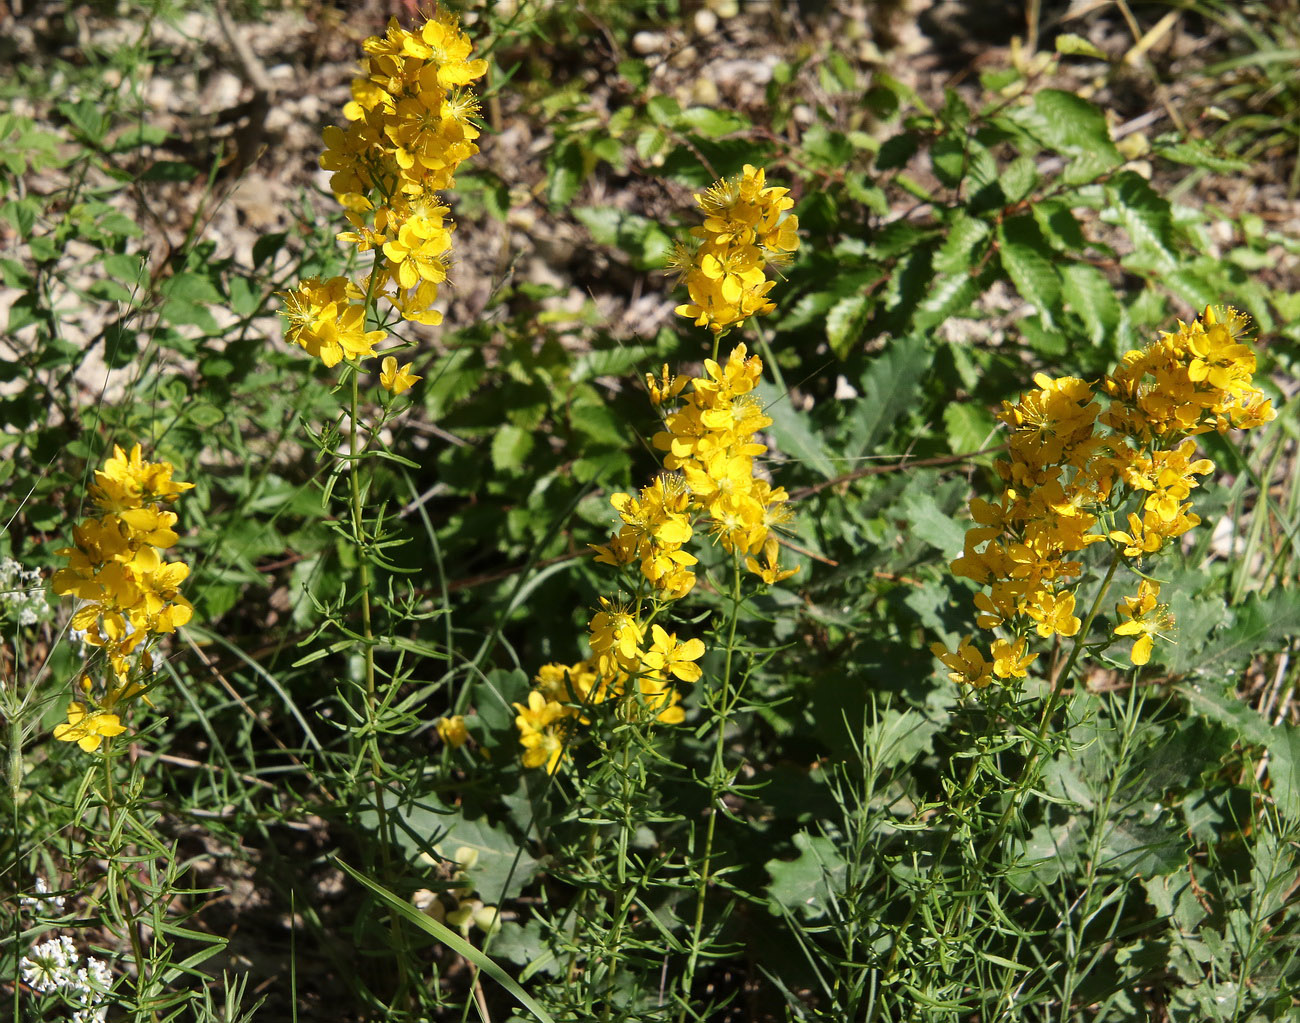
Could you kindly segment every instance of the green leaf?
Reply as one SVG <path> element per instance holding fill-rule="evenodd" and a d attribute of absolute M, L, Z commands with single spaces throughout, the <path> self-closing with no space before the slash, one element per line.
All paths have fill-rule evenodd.
<path fill-rule="evenodd" d="M 432 935 L 475 966 L 484 974 L 499 984 L 541 1023 L 555 1023 L 548 1013 L 535 1001 L 496 963 L 480 950 L 443 924 L 419 911 L 343 861 L 334 860 L 347 874 L 377 895 L 390 909 L 414 925 Z"/>
<path fill-rule="evenodd" d="M 835 355 L 843 361 L 853 349 L 860 337 L 874 304 L 870 296 L 861 293 L 843 298 L 834 304 L 827 313 L 826 322 L 826 335 L 831 348 Z"/>
<path fill-rule="evenodd" d="M 287 239 L 287 232 L 275 232 L 261 236 L 254 244 L 252 251 L 253 267 L 258 268 L 265 262 L 274 258 L 284 246 Z"/>
<path fill-rule="evenodd" d="M 968 273 L 983 255 L 986 241 L 992 232 L 988 222 L 959 211 L 949 226 L 947 236 L 935 255 L 933 265 L 936 271 L 945 274 Z"/>
<path fill-rule="evenodd" d="M 894 506 L 899 515 L 907 524 L 907 536 L 914 536 L 940 551 L 946 559 L 955 557 L 961 553 L 965 538 L 965 528 L 954 519 L 952 512 L 941 507 L 932 493 L 911 490 Z"/>
<path fill-rule="evenodd" d="M 1251 165 L 1249 161 L 1214 148 L 1202 140 L 1187 139 L 1168 146 L 1157 145 L 1154 150 L 1156 154 L 1168 160 L 1182 164 L 1206 169 L 1223 174 L 1236 174 L 1250 169 Z"/>
<path fill-rule="evenodd" d="M 139 175 L 139 180 L 148 181 L 186 182 L 194 179 L 199 173 L 197 168 L 185 161 L 178 161 L 158 160 L 143 170 Z"/>
<path fill-rule="evenodd" d="M 1013 204 L 1027 199 L 1035 189 L 1038 181 L 1037 163 L 1029 156 L 1020 156 L 1001 169 L 998 179 L 1006 201 Z"/>
<path fill-rule="evenodd" d="M 954 188 L 961 182 L 966 166 L 966 148 L 962 139 L 946 134 L 935 141 L 930 150 L 931 163 L 936 177 L 947 187 Z"/>
<path fill-rule="evenodd" d="M 600 377 L 624 377 L 645 363 L 657 351 L 652 345 L 620 345 L 619 347 L 607 349 L 593 349 L 583 352 L 573 359 L 569 373 L 570 379 L 575 382 L 584 382 Z"/>
<path fill-rule="evenodd" d="M 954 454 L 975 452 L 992 443 L 997 436 L 997 424 L 991 412 L 986 408 L 968 402 L 947 404 L 943 415 L 949 447 Z"/>
<path fill-rule="evenodd" d="M 774 421 L 768 429 L 776 443 L 776 448 L 826 479 L 833 478 L 837 473 L 821 432 L 812 426 L 806 413 L 794 408 L 787 395 L 778 392 L 774 386 L 765 381 L 760 383 L 757 392 L 764 407 L 764 412 Z"/>
<path fill-rule="evenodd" d="M 748 119 L 736 113 L 703 106 L 692 106 L 681 112 L 678 120 L 681 125 L 699 134 L 709 138 L 719 138 L 750 129 L 753 125 Z"/>
<path fill-rule="evenodd" d="M 532 879 L 539 868 L 539 862 L 520 846 L 505 827 L 491 824 L 484 817 L 470 820 L 458 813 L 438 819 L 437 825 L 445 831 L 432 846 L 438 854 L 461 864 L 480 898 L 487 904 L 496 904 L 518 896 Z"/>
<path fill-rule="evenodd" d="M 1102 272 L 1093 266 L 1084 263 L 1070 262 L 1061 266 L 1062 296 L 1068 309 L 1081 318 L 1087 330 L 1090 340 L 1097 345 L 1103 344 L 1117 328 L 1121 315 L 1120 304 L 1110 283 Z"/>
<path fill-rule="evenodd" d="M 584 155 L 580 144 L 572 140 L 565 140 L 558 143 L 548 152 L 544 164 L 547 175 L 547 205 L 554 210 L 563 209 L 569 205 L 578 192 L 586 172 Z"/>
<path fill-rule="evenodd" d="M 84 99 L 74 104 L 66 102 L 58 104 L 58 110 L 88 143 L 97 144 L 102 141 L 107 125 L 104 111 L 101 105 L 89 99 Z"/>
<path fill-rule="evenodd" d="M 1208 668 L 1218 665 L 1242 668 L 1254 657 L 1276 648 L 1290 638 L 1300 634 L 1300 591 L 1276 589 L 1266 597 L 1253 594 L 1235 608 L 1233 623 L 1209 640 L 1196 660 L 1199 667 Z"/>
<path fill-rule="evenodd" d="M 810 920 L 823 916 L 834 902 L 837 893 L 843 886 L 847 865 L 830 839 L 800 831 L 794 835 L 793 842 L 800 854 L 795 860 L 787 861 L 773 858 L 765 866 L 772 879 L 766 888 L 773 904 Z"/>
<path fill-rule="evenodd" d="M 867 367 L 860 385 L 860 397 L 845 402 L 845 420 L 849 433 L 844 445 L 844 455 L 851 458 L 878 454 L 880 442 L 892 434 L 915 404 L 917 393 L 933 359 L 933 352 L 920 336 L 894 339 Z"/>
<path fill-rule="evenodd" d="M 527 457 L 534 447 L 535 438 L 533 433 L 516 425 L 508 423 L 498 427 L 491 443 L 491 457 L 493 465 L 498 471 L 516 471 L 522 468 Z"/>
<path fill-rule="evenodd" d="M 1122 157 L 1113 142 L 1103 113 L 1099 107 L 1073 93 L 1045 88 L 1034 95 L 1032 114 L 1027 111 L 1020 121 L 1027 130 L 1046 145 L 1073 159 L 1065 175 L 1066 182 L 1081 183 L 1122 164 Z"/>
<path fill-rule="evenodd" d="M 1178 264 L 1170 203 L 1153 190 L 1147 181 L 1133 171 L 1125 171 L 1117 175 L 1107 187 L 1107 195 L 1112 212 L 1107 219 L 1116 219 L 1127 231 L 1138 255 L 1158 271 L 1169 272 Z"/>
<path fill-rule="evenodd" d="M 575 430 L 601 446 L 616 447 L 627 444 L 630 435 L 626 422 L 620 420 L 606 405 L 590 402 L 572 405 L 569 411 L 570 422 Z"/>
<path fill-rule="evenodd" d="M 1052 261 L 1053 256 L 1032 216 L 1022 215 L 1005 221 L 998 227 L 999 253 L 1002 266 L 1021 295 L 1036 307 L 1047 326 L 1051 326 L 1056 312 L 1060 310 L 1061 280 Z"/>
<path fill-rule="evenodd" d="M 1087 39 L 1074 33 L 1062 33 L 1055 38 L 1055 48 L 1056 52 L 1063 55 L 1092 57 L 1096 59 L 1107 60 L 1107 55 Z"/>
<path fill-rule="evenodd" d="M 574 216 L 585 225 L 595 241 L 599 244 L 619 249 L 631 256 L 633 264 L 639 269 L 662 267 L 672 250 L 672 239 L 658 223 L 642 216 L 611 207 L 581 207 L 572 211 Z"/>

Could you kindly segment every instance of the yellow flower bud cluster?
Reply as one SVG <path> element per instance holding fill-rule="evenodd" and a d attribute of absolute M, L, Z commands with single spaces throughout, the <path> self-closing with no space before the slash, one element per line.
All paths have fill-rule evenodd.
<path fill-rule="evenodd" d="M 402 29 L 394 18 L 383 37 L 370 37 L 363 44 L 362 75 L 352 80 L 352 101 L 345 106 L 346 127 L 326 127 L 321 167 L 332 172 L 331 187 L 353 229 L 337 236 L 363 252 L 376 251 L 373 271 L 358 284 L 341 277 L 305 280 L 294 290 L 280 294 L 289 323 L 286 337 L 332 367 L 343 359 L 356 360 L 376 356 L 375 346 L 387 336 L 385 329 L 366 330 L 366 315 L 376 299 L 383 297 L 403 320 L 429 325 L 441 323 L 441 313 L 432 307 L 449 270 L 453 224 L 438 192 L 454 186 L 454 174 L 461 162 L 478 151 L 475 141 L 479 134 L 471 119 L 478 109 L 473 94 L 462 88 L 487 72 L 487 62 L 470 58 L 472 46 L 451 14 L 437 12 L 416 30 Z M 407 364 L 398 372 L 395 363 L 381 374 L 382 387 L 398 395 L 419 379 Z"/>
<path fill-rule="evenodd" d="M 985 630 L 1007 630 L 1011 637 L 997 639 L 988 658 L 966 638 L 954 653 L 937 643 L 932 648 L 957 682 L 979 687 L 1020 678 L 1035 655 L 1026 653 L 1029 634 L 1075 636 L 1082 625 L 1075 606 L 1075 590 L 1084 568 L 1077 554 L 1094 543 L 1109 543 L 1119 556 L 1134 563 L 1158 553 L 1201 521 L 1191 510 L 1190 493 L 1215 466 L 1208 458 L 1197 458 L 1194 436 L 1212 430 L 1251 429 L 1275 418 L 1269 400 L 1252 384 L 1256 356 L 1241 340 L 1249 321 L 1234 309 L 1210 307 L 1197 319 L 1124 356 L 1115 372 L 1094 385 L 1077 378 L 1035 376 L 1039 388 L 1005 404 L 999 417 L 1009 428 L 1008 458 L 995 465 L 1006 486 L 995 503 L 973 497 L 969 507 L 976 524 L 966 534 L 963 554 L 952 563 L 952 571 L 984 587 L 975 597 L 976 623 Z M 1154 634 L 1173 625 L 1166 607 L 1157 603 L 1159 583 L 1143 579 L 1137 594 L 1120 602 L 1117 636 L 1138 636 L 1131 653 L 1133 664 L 1145 664 L 1151 655 Z"/>
<path fill-rule="evenodd" d="M 715 182 L 706 192 L 693 196 L 705 219 L 703 225 L 692 229 L 692 245 L 678 245 L 670 266 L 687 286 L 690 302 L 677 306 L 676 312 L 717 333 L 742 324 L 750 316 L 771 312 L 775 306 L 766 296 L 776 282 L 765 277 L 765 267 L 785 265 L 798 247 L 797 217 L 787 212 L 794 206 L 787 189 L 765 185 L 765 170 L 746 164 L 740 176 Z"/>
<path fill-rule="evenodd" d="M 74 546 L 57 551 L 69 564 L 55 573 L 51 585 L 57 594 L 76 597 L 82 602 L 72 617 L 72 628 L 85 632 L 85 643 L 103 650 L 109 669 L 99 695 L 89 675 L 81 682 L 86 704 L 71 703 L 67 722 L 55 729 L 55 739 L 77 742 L 87 752 L 97 748 L 102 738 L 122 732 L 116 709 L 143 692 L 140 679 L 152 671 L 151 645 L 156 636 L 172 632 L 192 618 L 192 607 L 178 589 L 190 570 L 183 562 L 163 562 L 160 552 L 177 543 L 176 514 L 167 508 L 193 484 L 173 479 L 173 466 L 166 462 L 145 462 L 138 444 L 127 454 L 119 446 L 96 476 L 89 495 L 101 513 L 74 527 Z"/>

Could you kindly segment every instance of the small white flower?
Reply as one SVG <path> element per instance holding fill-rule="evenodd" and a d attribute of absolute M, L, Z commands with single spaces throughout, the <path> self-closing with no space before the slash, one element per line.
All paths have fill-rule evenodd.
<path fill-rule="evenodd" d="M 71 1023 L 105 1023 L 107 1010 L 107 1006 L 99 1006 L 97 1007 L 80 1009 L 73 1013 L 71 1019 Z"/>
<path fill-rule="evenodd" d="M 0 614 L 11 612 L 16 616 L 21 627 L 34 624 L 43 618 L 49 606 L 39 569 L 26 569 L 13 558 L 5 558 L 0 561 Z"/>
<path fill-rule="evenodd" d="M 47 993 L 64 988 L 78 986 L 75 968 L 80 957 L 71 939 L 64 935 L 41 943 L 33 947 L 28 955 L 20 961 L 23 981 L 39 993 Z"/>
<path fill-rule="evenodd" d="M 50 889 L 44 877 L 38 875 L 35 880 L 35 894 L 31 896 L 19 896 L 19 903 L 24 909 L 33 910 L 38 910 L 48 907 L 60 912 L 64 911 L 65 903 L 64 897 L 50 894 Z"/>

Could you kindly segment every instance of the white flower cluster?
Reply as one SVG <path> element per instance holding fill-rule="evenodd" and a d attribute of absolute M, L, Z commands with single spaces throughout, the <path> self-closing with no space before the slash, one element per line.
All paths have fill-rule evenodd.
<path fill-rule="evenodd" d="M 92 956 L 87 957 L 85 966 L 80 966 L 80 955 L 70 937 L 60 936 L 38 944 L 21 961 L 22 980 L 39 994 L 59 993 L 73 1010 L 70 1023 L 104 1023 L 108 1007 L 103 1004 L 112 986 L 112 975 L 108 965 Z"/>
<path fill-rule="evenodd" d="M 7 557 L 0 560 L 0 616 L 14 615 L 21 627 L 34 624 L 44 617 L 49 608 L 44 585 L 39 569 L 26 569 L 16 560 Z"/>
<path fill-rule="evenodd" d="M 50 890 L 45 878 L 38 875 L 35 881 L 35 892 L 33 896 L 19 895 L 19 903 L 22 908 L 30 910 L 41 910 L 51 907 L 58 912 L 62 912 L 65 907 L 65 900 L 63 896 L 49 894 Z"/>

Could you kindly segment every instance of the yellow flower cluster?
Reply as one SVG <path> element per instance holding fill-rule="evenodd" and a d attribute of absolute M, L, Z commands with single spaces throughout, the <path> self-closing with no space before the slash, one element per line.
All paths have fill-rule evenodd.
<path fill-rule="evenodd" d="M 1009 459 L 996 464 L 1006 486 L 996 502 L 973 498 L 969 507 L 976 524 L 967 532 L 963 554 L 951 564 L 954 574 L 972 579 L 985 588 L 975 596 L 976 623 L 985 630 L 1006 629 L 1011 637 L 994 640 L 988 658 L 966 638 L 954 653 L 937 643 L 932 648 L 956 681 L 978 687 L 1022 677 L 1035 655 L 1026 652 L 1031 631 L 1042 637 L 1076 635 L 1081 627 L 1073 593 L 1084 568 L 1078 553 L 1095 543 L 1109 543 L 1120 556 L 1133 562 L 1158 553 L 1201 521 L 1191 510 L 1190 493 L 1215 466 L 1208 458 L 1197 458 L 1194 436 L 1210 430 L 1251 429 L 1275 418 L 1269 401 L 1252 383 L 1256 357 L 1241 341 L 1249 322 L 1234 309 L 1211 307 L 1190 324 L 1183 323 L 1142 350 L 1127 352 L 1116 371 L 1094 386 L 1078 378 L 1035 376 L 1039 388 L 1005 404 L 998 418 L 1010 428 Z M 1166 607 L 1157 603 L 1159 583 L 1143 579 L 1136 596 L 1124 598 L 1117 609 L 1124 621 L 1113 630 L 1119 636 L 1138 636 L 1130 654 L 1134 665 L 1148 662 L 1156 633 L 1173 625 Z"/>
<path fill-rule="evenodd" d="M 326 127 L 321 167 L 331 171 L 331 186 L 353 229 L 338 235 L 362 252 L 376 251 L 374 269 L 359 284 L 342 277 L 303 280 L 295 290 L 281 294 L 289 324 L 286 337 L 329 365 L 376 356 L 374 346 L 388 335 L 383 329 L 366 330 L 366 312 L 383 296 L 403 320 L 430 325 L 441 323 L 441 314 L 432 307 L 448 274 L 453 224 L 438 192 L 454 186 L 454 173 L 462 161 L 478 151 L 474 141 L 480 133 L 471 120 L 478 107 L 472 93 L 462 88 L 487 72 L 487 61 L 470 59 L 471 44 L 452 15 L 437 12 L 416 30 L 405 30 L 392 20 L 384 37 L 371 37 L 363 43 L 362 75 L 352 80 L 352 101 L 345 106 L 346 127 Z M 410 373 L 410 363 L 397 372 L 395 361 L 380 375 L 383 388 L 398 395 L 420 378 Z"/>
<path fill-rule="evenodd" d="M 325 128 L 321 167 L 333 172 L 330 185 L 355 230 L 339 235 L 362 251 L 383 250 L 373 283 L 377 293 L 383 293 L 405 319 L 433 325 L 442 319 L 431 307 L 447 275 L 453 225 L 437 193 L 454 186 L 454 175 L 461 162 L 478 152 L 478 131 L 471 119 L 477 111 L 475 96 L 464 88 L 487 72 L 487 61 L 471 58 L 472 45 L 452 15 L 438 12 L 415 31 L 401 29 L 394 18 L 384 38 L 372 37 L 363 43 L 362 75 L 352 81 L 353 100 L 343 108 L 348 126 Z"/>
<path fill-rule="evenodd" d="M 526 704 L 513 704 L 518 712 L 516 722 L 524 752 L 521 760 L 527 768 L 545 766 L 549 774 L 558 768 L 577 723 L 586 723 L 585 710 L 611 699 L 619 699 L 619 712 L 629 719 L 643 715 L 668 725 L 682 722 L 684 715 L 673 679 L 695 683 L 703 674 L 696 662 L 706 650 L 699 638 L 683 641 L 657 624 L 649 625 L 650 643 L 645 645 L 647 629 L 634 610 L 601 598 L 602 608 L 590 622 L 591 658 L 574 664 L 551 663 L 543 666 L 536 676 Z"/>
<path fill-rule="evenodd" d="M 647 376 L 652 401 L 664 414 L 664 429 L 653 437 L 668 469 L 636 495 L 617 493 L 610 499 L 623 524 L 607 544 L 594 546 L 596 561 L 621 568 L 635 564 L 640 572 L 639 599 L 630 606 L 604 599 L 589 625 L 590 658 L 572 665 L 550 664 L 538 671 L 527 705 L 515 704 L 525 766 L 556 769 L 583 709 L 614 697 L 638 696 L 619 705 L 628 714 L 641 712 L 663 723 L 679 723 L 684 717 L 674 680 L 691 683 L 701 678 L 698 660 L 706 650 L 699 638 L 682 641 L 652 620 L 694 588 L 697 557 L 685 549 L 702 524 L 725 550 L 745 560 L 746 567 L 770 585 L 795 574 L 780 567 L 773 529 L 788 520 L 787 493 L 758 474 L 755 460 L 767 450 L 754 436 L 771 423 L 753 392 L 762 375 L 762 362 L 741 344 L 732 351 L 725 365 L 706 359 L 705 375 L 691 380 L 671 376 L 665 366 L 661 377 Z"/>
<path fill-rule="evenodd" d="M 97 698 L 89 676 L 81 681 L 87 704 L 71 703 L 67 722 L 55 729 L 55 739 L 78 742 L 83 750 L 96 750 L 102 738 L 123 732 L 115 708 L 143 692 L 139 679 L 152 670 L 151 641 L 158 635 L 169 633 L 190 620 L 193 608 L 178 589 L 190 570 L 183 562 L 164 562 L 160 553 L 177 543 L 176 514 L 167 508 L 193 484 L 172 479 L 173 466 L 166 462 L 144 462 L 138 443 L 128 455 L 119 446 L 96 476 L 89 495 L 101 513 L 74 527 L 74 545 L 57 552 L 68 560 L 68 566 L 56 572 L 51 583 L 56 594 L 73 596 L 83 601 L 72 617 L 72 628 L 84 631 L 87 644 L 103 649 L 111 672 Z"/>
<path fill-rule="evenodd" d="M 750 316 L 771 312 L 775 306 L 766 296 L 776 282 L 765 277 L 765 267 L 784 265 L 798 246 L 797 217 L 787 212 L 794 206 L 787 189 L 765 185 L 765 171 L 746 164 L 740 176 L 715 182 L 706 192 L 693 196 L 705 219 L 702 226 L 691 229 L 692 245 L 679 245 L 671 264 L 687 288 L 690 301 L 677 307 L 676 312 L 717 333 L 742 324 Z"/>

